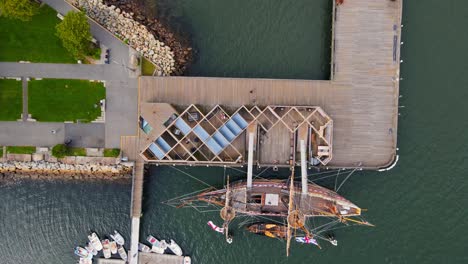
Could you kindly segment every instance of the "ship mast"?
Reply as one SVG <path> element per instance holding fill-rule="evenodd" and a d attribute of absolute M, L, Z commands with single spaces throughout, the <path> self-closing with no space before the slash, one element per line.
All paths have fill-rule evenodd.
<path fill-rule="evenodd" d="M 229 243 L 233 242 L 229 236 L 229 223 L 234 219 L 235 215 L 235 211 L 230 205 L 230 191 L 229 180 L 229 176 L 228 174 L 227 181 L 226 193 L 225 202 L 225 206 L 221 209 L 220 214 L 221 217 L 224 221 L 223 226 L 226 239 L 227 242 Z"/>
<path fill-rule="evenodd" d="M 292 209 L 294 205 L 293 203 L 294 195 L 294 166 L 291 167 L 292 172 L 290 180 L 289 197 L 288 209 L 287 228 L 287 236 L 286 253 L 288 257 L 289 255 L 290 245 L 292 232 L 291 227 L 292 229 L 292 224 L 290 220 L 290 216 L 292 215 Z"/>

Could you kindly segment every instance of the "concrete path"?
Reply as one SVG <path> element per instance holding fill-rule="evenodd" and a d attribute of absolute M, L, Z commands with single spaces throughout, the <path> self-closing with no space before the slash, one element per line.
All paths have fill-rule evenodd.
<path fill-rule="evenodd" d="M 100 123 L 81 124 L 53 122 L 0 122 L 0 146 L 34 146 L 51 147 L 57 144 L 61 144 L 68 140 L 72 140 L 72 146 L 81 147 L 92 147 L 101 148 L 105 146 L 105 125 Z"/>
<path fill-rule="evenodd" d="M 90 147 L 101 148 L 105 146 L 105 125 L 102 123 L 88 123 L 84 124 L 66 123 L 65 126 L 65 135 L 64 140 L 66 141 L 71 140 L 71 146 L 78 147 Z"/>
<path fill-rule="evenodd" d="M 0 122 L 0 145 L 7 146 L 52 146 L 57 144 L 64 143 L 65 133 L 65 123 L 36 122 Z M 57 132 L 55 134 L 51 133 L 53 129 Z"/>
<path fill-rule="evenodd" d="M 99 65 L 77 64 L 63 64 L 41 63 L 26 63 L 4 62 L 0 62 L 0 76 L 5 77 L 21 77 L 46 78 L 76 79 L 97 80 L 125 80 L 129 78 L 128 70 L 121 65 Z"/>
<path fill-rule="evenodd" d="M 22 77 L 22 121 L 25 122 L 27 121 L 28 117 L 28 82 L 26 77 Z"/>
<path fill-rule="evenodd" d="M 130 80 L 124 81 L 112 81 L 106 82 L 106 119 L 105 123 L 106 129 L 105 128 L 106 147 L 111 148 L 120 148 L 120 136 L 136 135 L 137 131 L 137 119 L 138 82 Z"/>

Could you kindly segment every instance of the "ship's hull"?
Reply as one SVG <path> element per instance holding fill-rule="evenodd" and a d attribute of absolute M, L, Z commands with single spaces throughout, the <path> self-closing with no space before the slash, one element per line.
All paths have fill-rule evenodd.
<path fill-rule="evenodd" d="M 229 196 L 230 198 L 227 204 L 231 207 L 238 213 L 250 215 L 279 216 L 284 217 L 288 215 L 288 205 L 290 196 L 289 183 L 284 180 L 254 180 L 251 188 L 247 188 L 246 182 L 243 181 L 234 183 L 229 186 L 230 191 Z M 344 216 L 342 217 L 361 215 L 361 209 L 357 206 L 335 192 L 315 184 L 308 184 L 308 189 L 306 194 L 302 194 L 299 183 L 294 183 L 295 188 L 293 192 L 294 206 L 293 210 L 299 210 L 305 217 L 318 216 Z M 216 190 L 217 191 L 204 192 L 197 196 L 197 199 L 221 206 L 226 206 L 226 189 Z"/>

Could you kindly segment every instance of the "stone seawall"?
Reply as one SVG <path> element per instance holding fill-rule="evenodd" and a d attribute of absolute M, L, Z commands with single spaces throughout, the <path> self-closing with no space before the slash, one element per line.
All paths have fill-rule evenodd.
<path fill-rule="evenodd" d="M 0 180 L 21 179 L 32 179 L 63 180 L 96 180 L 127 181 L 131 179 L 133 167 L 129 165 L 118 164 L 112 165 L 90 164 L 69 164 L 58 162 L 44 162 L 46 161 L 32 162 L 8 161 L 6 162 L 0 163 Z"/>
<path fill-rule="evenodd" d="M 113 5 L 130 14 L 133 14 L 133 19 L 142 24 L 159 40 L 165 43 L 165 45 L 169 46 L 174 54 L 175 64 L 175 69 L 171 75 L 183 75 L 187 70 L 193 60 L 193 50 L 190 44 L 190 36 L 185 32 L 176 33 L 169 22 L 162 22 L 161 18 L 156 18 L 157 14 L 155 14 L 154 9 L 148 8 L 144 1 L 134 0 L 103 0 L 105 4 L 109 6 Z"/>
<path fill-rule="evenodd" d="M 70 0 L 71 3 L 86 13 L 91 18 L 104 27 L 116 36 L 132 47 L 146 58 L 154 63 L 157 69 L 156 71 L 159 76 L 168 76 L 175 71 L 175 63 L 174 54 L 170 47 L 164 43 L 156 39 L 154 35 L 143 25 L 133 19 L 133 14 L 125 12 L 113 5 L 108 6 L 101 0 Z"/>

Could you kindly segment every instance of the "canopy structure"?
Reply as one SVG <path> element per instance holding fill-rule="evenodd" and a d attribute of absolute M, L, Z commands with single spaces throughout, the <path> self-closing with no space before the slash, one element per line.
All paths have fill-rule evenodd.
<path fill-rule="evenodd" d="M 290 166 L 296 163 L 296 154 L 300 154 L 302 143 L 302 151 L 303 163 L 309 166 L 326 165 L 332 158 L 333 120 L 318 106 L 267 106 L 263 109 L 257 106 L 249 108 L 245 106 L 229 111 L 218 105 L 207 111 L 203 111 L 195 105 L 191 105 L 180 112 L 168 103 L 145 103 L 140 106 L 140 155 L 146 162 L 167 163 L 185 165 L 189 164 L 198 165 L 214 164 L 235 165 L 246 165 L 248 153 L 252 155 L 251 162 L 261 166 Z"/>

